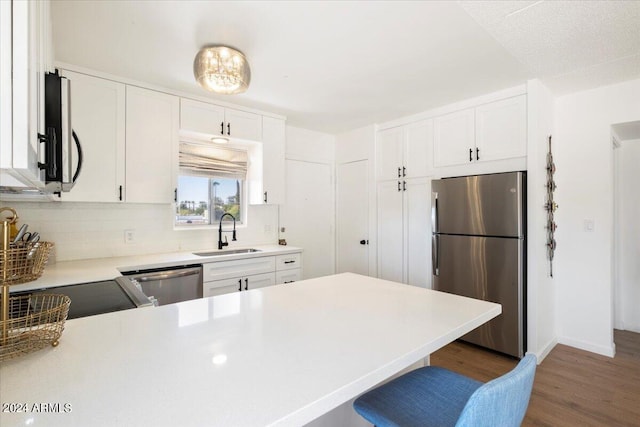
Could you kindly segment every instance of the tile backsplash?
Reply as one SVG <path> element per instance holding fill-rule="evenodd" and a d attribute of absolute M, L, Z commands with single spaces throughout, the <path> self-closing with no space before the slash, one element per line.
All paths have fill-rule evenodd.
<path fill-rule="evenodd" d="M 69 202 L 0 202 L 1 206 L 11 206 L 19 213 L 18 225 L 29 224 L 29 231 L 38 231 L 44 241 L 51 241 L 55 243 L 53 258 L 59 261 L 197 250 L 217 249 L 218 227 L 183 230 L 173 228 L 173 205 L 148 204 L 77 203 Z M 277 244 L 279 214 L 277 205 L 249 205 L 247 223 L 237 227 L 237 242 L 231 242 L 231 234 L 227 234 L 231 248 L 262 244 Z M 133 242 L 125 242 L 125 230 L 133 231 Z"/>

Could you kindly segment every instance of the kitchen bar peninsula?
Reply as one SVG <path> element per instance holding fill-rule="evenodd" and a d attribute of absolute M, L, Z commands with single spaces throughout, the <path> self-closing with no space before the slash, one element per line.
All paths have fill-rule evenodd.
<path fill-rule="evenodd" d="M 329 411 L 500 314 L 500 305 L 353 274 L 345 273 L 299 282 L 157 307 L 130 310 L 68 321 L 58 347 L 49 348 L 0 365 L 0 394 L 3 410 L 0 414 L 0 426 L 268 426 L 300 426 Z"/>

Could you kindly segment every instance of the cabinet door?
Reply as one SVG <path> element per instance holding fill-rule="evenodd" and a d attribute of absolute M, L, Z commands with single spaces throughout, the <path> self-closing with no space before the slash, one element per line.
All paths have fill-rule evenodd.
<path fill-rule="evenodd" d="M 377 132 L 376 143 L 376 179 L 379 181 L 396 179 L 401 178 L 402 173 L 403 161 L 402 157 L 403 153 L 403 149 L 404 131 L 403 127 L 398 127 Z"/>
<path fill-rule="evenodd" d="M 262 140 L 263 150 L 262 156 L 263 160 L 262 189 L 262 199 L 263 203 L 272 204 L 283 204 L 285 199 L 285 142 L 286 136 L 285 121 L 277 118 L 263 117 L 263 136 Z"/>
<path fill-rule="evenodd" d="M 203 287 L 203 297 L 207 297 L 226 294 L 236 292 L 238 292 L 242 289 L 244 289 L 244 282 L 242 278 L 236 277 L 237 278 L 232 278 L 214 281 L 204 282 Z"/>
<path fill-rule="evenodd" d="M 403 175 L 407 178 L 422 177 L 431 175 L 433 168 L 433 120 L 429 119 L 414 123 L 405 126 L 404 159 L 404 165 L 405 169 Z"/>
<path fill-rule="evenodd" d="M 254 141 L 262 141 L 262 116 L 258 114 L 227 108 L 225 110 L 225 135 L 235 139 L 240 139 Z"/>
<path fill-rule="evenodd" d="M 275 272 L 271 272 L 273 273 L 268 273 L 256 275 L 247 276 L 243 278 L 243 290 L 249 290 L 271 286 L 276 285 L 276 279 Z"/>
<path fill-rule="evenodd" d="M 12 3 L 8 1 L 0 1 L 0 87 L 2 91 L 2 96 L 0 96 L 0 169 L 8 168 L 12 168 L 12 146 L 13 142 L 12 135 L 12 50 Z"/>
<path fill-rule="evenodd" d="M 302 272 L 300 268 L 296 269 L 276 272 L 276 284 L 287 284 L 302 280 Z"/>
<path fill-rule="evenodd" d="M 276 256 L 276 269 L 277 271 L 281 270 L 285 270 L 301 268 L 302 261 L 302 257 L 301 253 L 292 253 L 294 254 L 280 255 Z"/>
<path fill-rule="evenodd" d="M 226 130 L 224 126 L 224 119 L 225 109 L 220 106 L 203 102 L 182 98 L 180 101 L 180 130 L 210 135 L 226 135 Z"/>
<path fill-rule="evenodd" d="M 436 167 L 457 165 L 469 163 L 475 159 L 475 142 L 474 109 L 467 109 L 435 118 L 433 123 L 434 129 L 434 163 Z M 472 156 L 470 157 L 470 150 L 472 150 Z"/>
<path fill-rule="evenodd" d="M 266 273 L 275 271 L 275 256 L 268 256 L 264 257 L 259 257 L 207 263 L 203 263 L 203 281 L 207 282 L 215 280 L 230 279 L 250 275 Z"/>
<path fill-rule="evenodd" d="M 394 181 L 380 182 L 377 187 L 377 234 L 378 238 L 377 243 L 378 253 L 377 260 L 378 278 L 399 282 L 403 282 L 403 214 L 402 210 L 403 194 L 401 181 Z"/>
<path fill-rule="evenodd" d="M 431 223 L 430 218 L 431 210 L 431 180 L 427 178 L 407 179 L 404 195 L 404 222 L 404 283 L 431 289 Z"/>
<path fill-rule="evenodd" d="M 10 26 L 11 34 L 3 48 L 10 46 L 9 52 L 3 51 L 3 60 L 10 58 L 11 75 L 10 79 L 11 89 L 11 96 L 8 100 L 3 88 L 2 97 L 7 106 L 11 104 L 11 112 L 3 118 L 11 121 L 11 138 L 2 145 L 10 144 L 12 148 L 5 150 L 3 147 L 0 162 L 3 168 L 9 168 L 32 184 L 40 186 L 45 184 L 40 180 L 38 161 L 43 159 L 39 151 L 38 133 L 44 133 L 44 72 L 49 71 L 45 59 L 47 47 L 46 43 L 51 40 L 45 36 L 48 29 L 48 2 L 32 2 L 14 1 L 2 8 L 4 22 L 7 18 L 6 12 L 10 15 L 11 22 Z M 3 27 L 3 33 L 8 28 Z"/>
<path fill-rule="evenodd" d="M 126 93 L 126 201 L 138 203 L 173 203 L 178 160 L 179 98 L 162 93 L 130 86 L 127 86 Z"/>
<path fill-rule="evenodd" d="M 71 81 L 71 102 L 73 127 L 82 145 L 83 153 L 83 166 L 77 182 L 71 192 L 61 194 L 62 201 L 105 202 L 118 202 L 120 193 L 119 188 L 125 184 L 125 84 L 68 71 L 61 73 Z"/>
<path fill-rule="evenodd" d="M 476 143 L 478 150 L 478 161 L 488 161 L 526 156 L 527 142 L 527 124 L 526 95 L 519 96 L 487 104 L 476 108 Z"/>

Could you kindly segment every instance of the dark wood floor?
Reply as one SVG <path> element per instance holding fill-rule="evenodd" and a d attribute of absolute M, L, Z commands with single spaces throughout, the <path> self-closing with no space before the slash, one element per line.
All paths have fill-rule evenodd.
<path fill-rule="evenodd" d="M 616 357 L 610 358 L 558 344 L 537 368 L 532 395 L 523 426 L 640 426 L 640 334 L 615 330 L 614 337 L 616 348 Z M 431 356 L 431 364 L 445 367 L 484 382 L 506 373 L 517 364 L 517 360 L 461 342 L 454 342 Z"/>

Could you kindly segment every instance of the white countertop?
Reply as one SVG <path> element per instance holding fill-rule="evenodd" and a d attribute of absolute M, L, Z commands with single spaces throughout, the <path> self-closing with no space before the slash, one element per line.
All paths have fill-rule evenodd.
<path fill-rule="evenodd" d="M 15 292 L 57 286 L 113 279 L 128 271 L 185 265 L 217 262 L 237 259 L 289 254 L 302 251 L 301 248 L 291 246 L 269 245 L 258 245 L 250 247 L 261 250 L 259 252 L 238 254 L 230 254 L 206 257 L 194 255 L 193 252 L 205 252 L 197 251 L 168 253 L 132 256 L 57 262 L 56 264 L 46 266 L 43 274 L 38 280 L 20 285 L 11 286 L 11 292 Z M 231 247 L 224 250 L 233 250 L 242 248 Z"/>
<path fill-rule="evenodd" d="M 34 403 L 60 404 L 59 413 L 0 413 L 0 426 L 269 426 L 300 426 L 338 406 L 499 314 L 501 305 L 348 273 L 331 276 L 158 307 L 129 310 L 68 321 L 59 346 L 5 362 L 0 367 L 0 395 L 3 403 L 26 403 L 31 412 Z M 64 413 L 64 404 L 70 405 L 71 412 Z"/>

